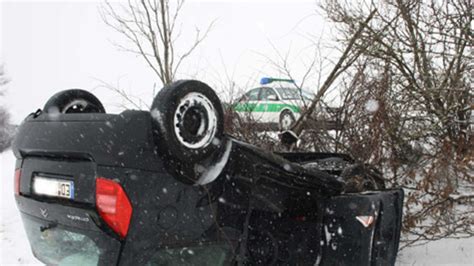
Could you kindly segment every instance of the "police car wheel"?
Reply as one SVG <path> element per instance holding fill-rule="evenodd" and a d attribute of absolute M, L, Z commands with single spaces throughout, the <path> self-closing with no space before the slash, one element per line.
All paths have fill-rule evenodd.
<path fill-rule="evenodd" d="M 194 80 L 181 80 L 173 83 L 163 88 L 154 99 L 151 109 L 151 114 L 153 119 L 154 135 L 155 144 L 162 154 L 169 155 L 185 162 L 196 162 L 208 157 L 222 147 L 224 124 L 224 114 L 220 100 L 213 90 L 207 84 Z"/>
<path fill-rule="evenodd" d="M 287 110 L 285 110 L 280 114 L 280 118 L 279 122 L 280 130 L 287 130 L 291 128 L 295 121 L 295 119 L 291 111 Z"/>
<path fill-rule="evenodd" d="M 44 112 L 52 114 L 81 113 L 105 113 L 105 109 L 99 99 L 89 92 L 84 90 L 78 89 L 71 89 L 59 92 L 52 96 L 47 102 L 43 108 Z"/>

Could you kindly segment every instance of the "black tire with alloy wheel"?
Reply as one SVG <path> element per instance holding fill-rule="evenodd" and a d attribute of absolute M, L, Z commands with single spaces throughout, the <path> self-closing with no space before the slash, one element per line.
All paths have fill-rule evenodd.
<path fill-rule="evenodd" d="M 151 113 L 153 120 L 154 141 L 161 154 L 168 155 L 181 161 L 187 163 L 191 163 L 203 160 L 217 151 L 223 146 L 224 126 L 224 113 L 220 100 L 213 90 L 207 84 L 194 80 L 181 80 L 164 87 L 157 95 L 154 100 L 151 109 Z"/>
<path fill-rule="evenodd" d="M 296 121 L 294 116 L 292 112 L 288 110 L 284 110 L 280 115 L 279 124 L 280 130 L 284 131 L 285 130 L 289 130 L 291 127 L 295 122 Z"/>
<path fill-rule="evenodd" d="M 59 92 L 54 95 L 48 100 L 43 109 L 44 112 L 52 114 L 59 113 L 63 114 L 70 113 L 105 113 L 105 109 L 99 99 L 89 92 L 84 90 L 78 89 L 71 89 Z"/>

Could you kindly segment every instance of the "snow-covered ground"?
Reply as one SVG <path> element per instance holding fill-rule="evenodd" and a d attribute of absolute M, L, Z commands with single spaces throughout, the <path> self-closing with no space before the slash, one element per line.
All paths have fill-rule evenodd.
<path fill-rule="evenodd" d="M 0 265 L 12 265 L 16 264 L 37 265 L 42 265 L 32 254 L 22 223 L 19 213 L 17 209 L 13 194 L 13 184 L 14 176 L 15 158 L 10 150 L 0 154 L 0 194 L 1 192 L 0 203 L 1 212 L 0 221 Z"/>
<path fill-rule="evenodd" d="M 2 181 L 0 186 L 1 190 L 0 204 L 1 208 L 0 225 L 0 265 L 12 265 L 16 264 L 29 265 L 42 265 L 32 255 L 13 196 L 13 183 L 15 159 L 11 151 L 0 154 L 0 177 Z M 456 240 L 450 239 L 433 242 L 427 245 L 409 248 L 402 251 L 397 260 L 397 265 L 474 265 L 474 238 Z"/>
<path fill-rule="evenodd" d="M 457 265 L 474 265 L 474 238 L 465 239 L 448 239 L 432 242 L 426 245 L 407 248 L 401 251 L 397 259 L 397 265 L 422 265 L 426 266 L 433 265 L 448 265 L 452 266 Z"/>

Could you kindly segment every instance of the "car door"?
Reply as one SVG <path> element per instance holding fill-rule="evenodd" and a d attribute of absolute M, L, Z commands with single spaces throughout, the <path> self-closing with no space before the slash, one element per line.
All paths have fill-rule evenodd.
<path fill-rule="evenodd" d="M 242 96 L 234 107 L 234 111 L 238 113 L 241 119 L 242 119 L 247 122 L 257 119 L 257 117 L 255 114 L 256 109 L 258 105 L 259 96 L 261 88 L 256 88 L 249 91 Z"/>
<path fill-rule="evenodd" d="M 279 98 L 273 88 L 262 88 L 260 94 L 260 100 L 257 108 L 260 112 L 258 113 L 262 122 L 267 123 L 278 123 L 279 117 L 279 104 L 280 106 Z"/>

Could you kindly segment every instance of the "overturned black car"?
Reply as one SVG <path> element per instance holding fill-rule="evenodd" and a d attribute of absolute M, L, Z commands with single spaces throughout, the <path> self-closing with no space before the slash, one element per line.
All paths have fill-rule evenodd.
<path fill-rule="evenodd" d="M 403 194 L 401 189 L 385 190 L 382 176 L 375 170 L 356 164 L 347 156 L 340 154 L 306 153 L 288 153 L 274 154 L 237 140 L 225 134 L 223 128 L 223 112 L 219 99 L 211 88 L 199 81 L 186 80 L 176 82 L 162 89 L 154 100 L 151 111 L 126 111 L 117 115 L 107 114 L 97 98 L 84 90 L 66 90 L 53 95 L 43 109 L 29 115 L 19 128 L 13 147 L 17 159 L 15 175 L 15 197 L 34 256 L 48 265 L 345 265 L 394 265 L 400 236 Z"/>

